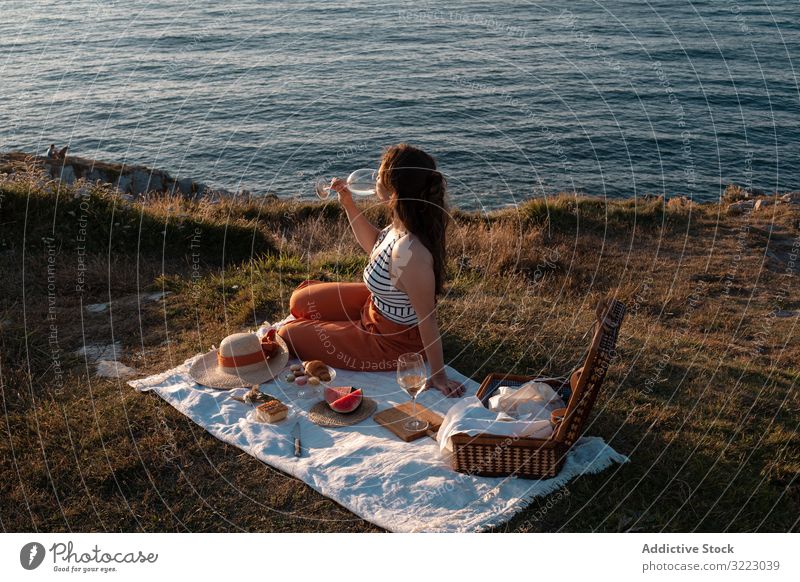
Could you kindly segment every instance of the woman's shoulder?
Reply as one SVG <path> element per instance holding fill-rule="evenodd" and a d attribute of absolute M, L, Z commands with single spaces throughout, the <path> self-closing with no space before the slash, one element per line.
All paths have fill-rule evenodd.
<path fill-rule="evenodd" d="M 428 264 L 433 264 L 433 259 L 432 255 L 425 245 L 421 242 L 417 236 L 408 232 L 402 232 L 399 236 L 395 245 L 392 251 L 392 259 L 404 264 L 408 264 L 412 261 L 419 261 Z"/>

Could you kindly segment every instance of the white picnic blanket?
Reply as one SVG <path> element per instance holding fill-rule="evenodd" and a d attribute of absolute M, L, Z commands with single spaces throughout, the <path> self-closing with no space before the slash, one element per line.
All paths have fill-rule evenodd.
<path fill-rule="evenodd" d="M 229 397 L 245 395 L 247 389 L 220 391 L 197 385 L 187 373 L 194 357 L 182 365 L 161 374 L 127 382 L 138 391 L 153 391 L 214 436 L 299 479 L 364 519 L 393 532 L 475 532 L 507 521 L 533 499 L 556 491 L 577 475 L 600 472 L 614 462 L 623 463 L 629 460 L 596 437 L 583 437 L 572 449 L 560 474 L 555 478 L 544 480 L 476 477 L 455 472 L 440 454 L 438 443 L 429 437 L 407 444 L 370 418 L 354 426 L 332 429 L 313 424 L 306 416 L 316 399 L 298 399 L 298 388 L 280 378 L 263 385 L 261 389 L 285 402 L 290 408 L 288 420 L 273 425 L 252 421 L 253 407 Z M 409 399 L 399 387 L 394 372 L 358 372 L 338 369 L 335 384 L 364 387 L 366 395 L 376 400 L 380 411 Z M 425 391 L 419 397 L 418 402 L 442 415 L 459 400 L 446 398 L 436 391 Z M 298 418 L 301 426 L 302 458 L 294 457 L 291 430 Z M 466 383 L 468 396 L 476 393 L 478 384 L 448 366 L 448 376 Z"/>

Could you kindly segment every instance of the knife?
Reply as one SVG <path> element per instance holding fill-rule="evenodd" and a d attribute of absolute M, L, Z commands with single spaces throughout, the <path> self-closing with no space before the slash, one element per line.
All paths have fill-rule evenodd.
<path fill-rule="evenodd" d="M 295 424 L 292 430 L 292 436 L 294 440 L 294 457 L 302 457 L 301 448 L 301 438 L 300 430 L 299 421 L 295 423 Z"/>

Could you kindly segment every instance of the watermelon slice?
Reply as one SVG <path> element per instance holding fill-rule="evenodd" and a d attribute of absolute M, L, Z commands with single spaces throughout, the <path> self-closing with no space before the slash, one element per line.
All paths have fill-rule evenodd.
<path fill-rule="evenodd" d="M 324 394 L 324 398 L 327 403 L 331 404 L 340 398 L 349 394 L 355 389 L 351 386 L 342 386 L 340 387 L 329 387 L 325 388 Z"/>
<path fill-rule="evenodd" d="M 336 412 L 345 414 L 355 411 L 361 404 L 363 397 L 362 390 L 354 387 L 336 387 L 332 388 L 327 388 L 325 392 L 325 398 L 332 410 Z"/>

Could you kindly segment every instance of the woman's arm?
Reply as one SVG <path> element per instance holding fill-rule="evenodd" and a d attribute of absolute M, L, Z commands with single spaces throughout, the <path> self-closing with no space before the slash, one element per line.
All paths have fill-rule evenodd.
<path fill-rule="evenodd" d="M 349 222 L 351 228 L 359 245 L 369 254 L 372 250 L 379 235 L 380 230 L 370 223 L 363 215 L 353 200 L 351 191 L 348 188 L 346 180 L 335 178 L 332 182 L 331 189 L 337 191 L 339 200 L 346 212 Z"/>
<path fill-rule="evenodd" d="M 448 379 L 445 368 L 441 337 L 436 316 L 435 295 L 435 278 L 433 272 L 433 259 L 428 250 L 418 242 L 413 241 L 407 237 L 403 237 L 394 247 L 392 257 L 392 275 L 396 280 L 395 286 L 406 293 L 418 317 L 418 327 L 431 372 L 430 385 L 438 389 L 448 397 L 457 397 L 463 395 L 464 387 L 458 382 Z"/>

